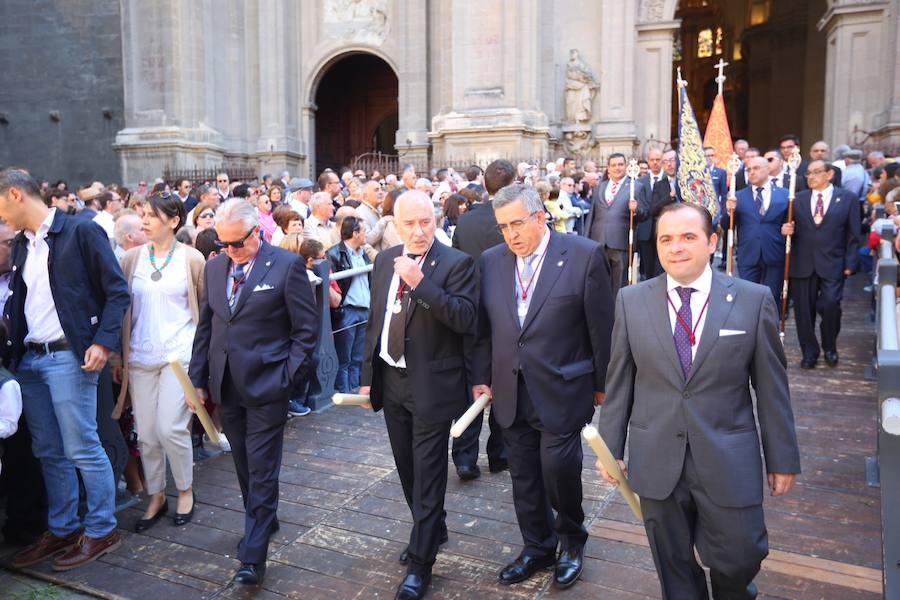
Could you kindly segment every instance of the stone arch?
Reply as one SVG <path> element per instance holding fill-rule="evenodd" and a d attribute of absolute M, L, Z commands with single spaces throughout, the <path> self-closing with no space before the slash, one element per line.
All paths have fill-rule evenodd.
<path fill-rule="evenodd" d="M 319 85 L 322 79 L 331 67 L 345 58 L 358 54 L 366 54 L 375 56 L 385 62 L 392 70 L 399 81 L 399 69 L 392 57 L 375 47 L 362 45 L 352 45 L 334 48 L 326 53 L 317 61 L 309 72 L 302 96 L 310 104 L 314 104 Z"/>

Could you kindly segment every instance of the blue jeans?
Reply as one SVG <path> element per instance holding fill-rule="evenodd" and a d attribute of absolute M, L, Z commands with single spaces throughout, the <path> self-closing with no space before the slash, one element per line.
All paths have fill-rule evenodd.
<path fill-rule="evenodd" d="M 334 334 L 334 343 L 339 365 L 335 383 L 335 388 L 338 392 L 347 393 L 360 386 L 360 374 L 362 358 L 364 353 L 364 344 L 368 314 L 368 309 L 356 307 L 345 307 L 340 311 L 332 314 L 341 315 L 336 318 L 333 327 L 335 331 L 342 329 Z"/>
<path fill-rule="evenodd" d="M 24 411 L 31 434 L 34 454 L 40 460 L 48 498 L 48 528 L 52 534 L 62 537 L 82 528 L 78 514 L 79 484 L 76 469 L 80 472 L 86 492 L 87 508 L 84 524 L 85 534 L 93 539 L 104 537 L 116 527 L 115 508 L 115 485 L 110 461 L 99 440 L 96 421 L 98 372 L 87 373 L 81 370 L 81 361 L 69 350 L 42 355 L 29 351 L 23 357 L 16 374 L 22 390 Z"/>

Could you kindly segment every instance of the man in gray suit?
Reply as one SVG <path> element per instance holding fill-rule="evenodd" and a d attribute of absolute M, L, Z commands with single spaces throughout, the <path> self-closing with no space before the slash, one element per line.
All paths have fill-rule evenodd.
<path fill-rule="evenodd" d="M 789 492 L 800 467 L 783 350 L 778 336 L 778 312 L 769 288 L 712 271 L 708 263 L 717 241 L 709 213 L 699 205 L 679 203 L 665 206 L 657 223 L 657 249 L 665 274 L 622 290 L 617 300 L 611 356 L 606 383 L 606 396 L 600 418 L 600 433 L 621 465 L 628 436 L 630 482 L 640 497 L 645 526 L 664 598 L 708 598 L 705 575 L 694 557 L 694 545 L 710 572 L 714 598 L 756 598 L 753 580 L 768 549 L 762 506 L 763 496 L 762 465 L 750 386 L 755 390 L 758 419 L 770 491 L 775 497 Z M 610 484 L 618 482 L 601 467 L 600 471 Z"/>
<path fill-rule="evenodd" d="M 635 181 L 634 190 L 635 199 L 630 201 L 630 182 L 625 173 L 625 156 L 619 152 L 610 155 L 607 166 L 607 175 L 594 191 L 591 209 L 586 219 L 585 230 L 587 236 L 601 245 L 604 249 L 610 269 L 612 292 L 614 299 L 622 284 L 629 262 L 628 252 L 629 220 L 629 210 L 635 210 L 635 226 L 649 215 L 649 194 L 645 185 L 640 181 Z"/>

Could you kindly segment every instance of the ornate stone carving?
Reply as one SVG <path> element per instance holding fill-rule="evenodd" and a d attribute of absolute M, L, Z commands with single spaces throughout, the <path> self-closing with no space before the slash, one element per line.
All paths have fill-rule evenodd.
<path fill-rule="evenodd" d="M 565 150 L 567 156 L 576 157 L 582 161 L 586 160 L 590 155 L 592 150 L 597 143 L 593 136 L 591 127 L 587 125 L 577 125 L 575 126 L 564 126 L 562 129 L 562 144 Z"/>
<path fill-rule="evenodd" d="M 388 0 L 325 0 L 323 7 L 323 21 L 330 34 L 340 37 L 344 40 L 375 45 L 382 45 L 389 32 L 389 9 Z"/>
<path fill-rule="evenodd" d="M 571 49 L 569 61 L 566 66 L 565 103 L 566 122 L 579 124 L 590 122 L 592 114 L 592 104 L 600 84 L 596 80 L 590 68 L 580 57 L 577 49 Z"/>
<path fill-rule="evenodd" d="M 649 22 L 662 21 L 664 17 L 664 0 L 643 0 L 641 3 L 640 22 Z"/>

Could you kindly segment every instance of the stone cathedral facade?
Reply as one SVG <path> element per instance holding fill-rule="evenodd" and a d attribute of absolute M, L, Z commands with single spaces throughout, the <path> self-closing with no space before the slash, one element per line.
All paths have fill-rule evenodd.
<path fill-rule="evenodd" d="M 690 66 L 689 87 L 701 125 L 718 59 L 728 63 L 726 91 L 733 131 L 759 145 L 773 144 L 781 132 L 799 132 L 805 148 L 813 139 L 889 148 L 900 146 L 900 0 L 394 0 L 99 0 L 90 4 L 55 1 L 59 14 L 40 16 L 70 30 L 103 34 L 102 71 L 90 62 L 98 46 L 75 35 L 44 43 L 61 45 L 58 52 L 27 59 L 11 41 L 0 42 L 0 66 L 21 80 L 64 62 L 70 82 L 52 94 L 36 94 L 26 86 L 0 94 L 0 162 L 26 165 L 51 177 L 58 171 L 72 178 L 102 176 L 128 184 L 160 174 L 166 169 L 211 168 L 232 162 L 251 166 L 261 172 L 312 175 L 323 167 L 349 163 L 355 156 L 378 151 L 418 164 L 509 158 L 534 160 L 564 155 L 601 158 L 613 151 L 641 152 L 671 143 L 675 65 Z M 94 86 L 73 109 L 66 105 L 67 89 L 74 94 L 88 78 Z M 36 144 L 57 141 L 74 151 L 48 157 Z M 10 0 L 0 13 L 28 9 L 31 2 Z M 103 13 L 83 20 L 74 4 Z"/>

